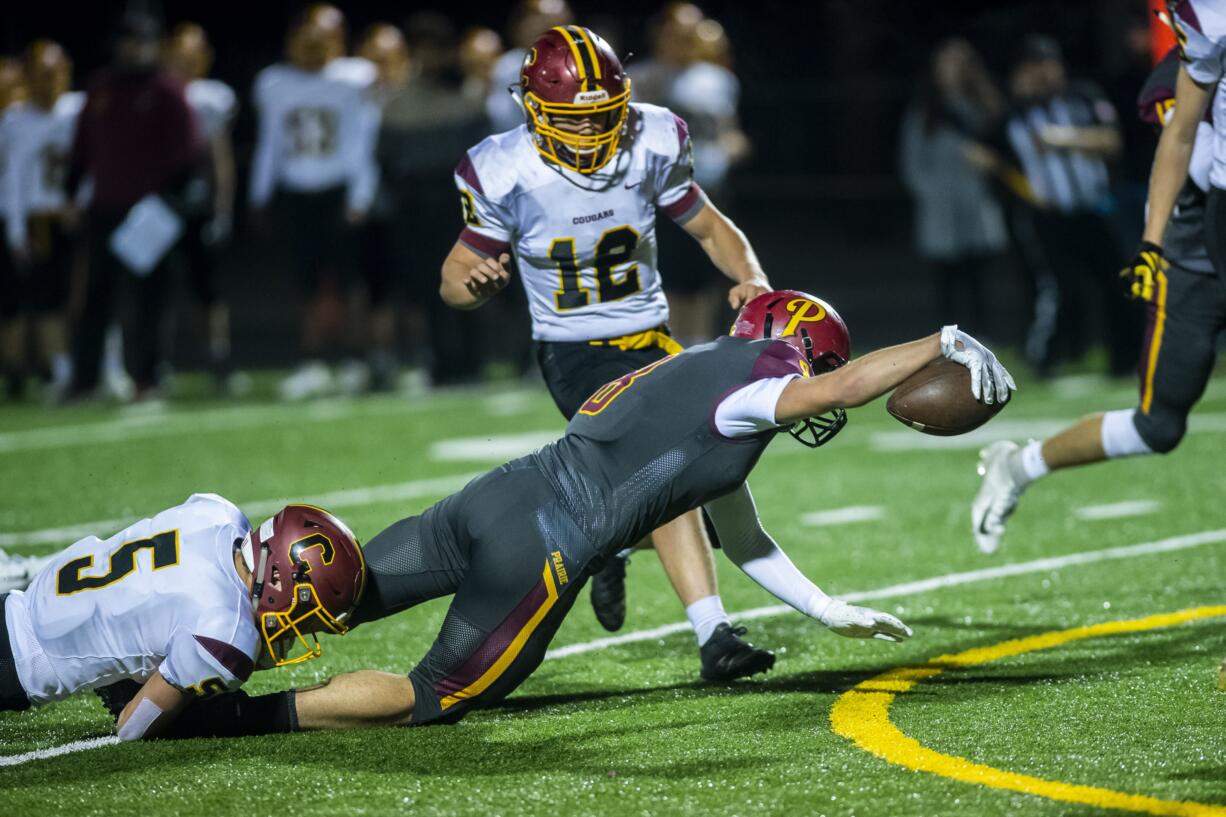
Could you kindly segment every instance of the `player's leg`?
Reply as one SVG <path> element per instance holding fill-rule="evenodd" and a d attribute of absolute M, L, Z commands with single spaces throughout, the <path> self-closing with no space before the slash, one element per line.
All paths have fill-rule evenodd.
<path fill-rule="evenodd" d="M 21 684 L 17 671 L 4 612 L 8 594 L 0 594 L 0 711 L 21 711 L 30 708 L 30 700 Z"/>
<path fill-rule="evenodd" d="M 701 675 L 707 681 L 728 681 L 766 671 L 773 667 L 775 658 L 772 652 L 757 647 L 743 640 L 744 628 L 733 628 L 719 596 L 712 549 L 707 538 L 701 512 L 696 510 L 680 516 L 652 533 L 652 539 L 664 570 L 683 605 L 700 649 Z"/>
<path fill-rule="evenodd" d="M 32 296 L 32 307 L 35 313 L 35 330 L 40 356 L 40 364 L 49 375 L 49 389 L 52 397 L 58 397 L 66 389 L 71 378 L 72 366 L 68 351 L 67 317 L 72 271 L 75 255 L 75 241 L 57 218 L 47 218 L 49 237 L 48 253 L 36 272 L 36 289 Z"/>
<path fill-rule="evenodd" d="M 1139 368 L 1140 399 L 1136 408 L 1091 415 L 1044 441 L 1033 441 L 1022 447 L 1003 440 L 982 450 L 979 469 L 984 481 L 972 505 L 972 528 L 979 549 L 987 554 L 996 550 L 1004 533 L 1006 521 L 1026 487 L 1047 474 L 1120 457 L 1171 452 L 1186 434 L 1187 416 L 1204 391 L 1213 367 L 1216 340 L 1226 309 L 1226 294 L 1216 276 L 1190 272 L 1173 265 L 1159 285 L 1159 296 L 1148 306 L 1147 325 Z"/>

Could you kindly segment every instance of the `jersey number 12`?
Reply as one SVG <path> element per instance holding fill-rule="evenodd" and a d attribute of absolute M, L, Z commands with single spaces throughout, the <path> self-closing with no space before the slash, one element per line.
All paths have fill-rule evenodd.
<path fill-rule="evenodd" d="M 595 246 L 594 263 L 598 302 L 616 301 L 637 293 L 641 288 L 638 266 L 632 265 L 623 271 L 615 272 L 614 267 L 627 262 L 631 258 L 640 236 L 631 226 L 624 225 L 604 232 Z M 574 238 L 560 238 L 553 241 L 550 248 L 550 259 L 557 265 L 559 273 L 559 288 L 554 292 L 557 311 L 565 311 L 587 306 L 592 302 L 590 289 L 581 285 Z"/>

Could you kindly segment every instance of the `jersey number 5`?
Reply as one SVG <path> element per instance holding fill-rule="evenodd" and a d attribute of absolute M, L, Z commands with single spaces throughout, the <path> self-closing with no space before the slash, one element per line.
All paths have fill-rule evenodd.
<path fill-rule="evenodd" d="M 177 529 L 160 533 L 146 539 L 130 541 L 123 544 L 110 555 L 107 573 L 100 576 L 83 576 L 81 572 L 93 566 L 94 559 L 93 555 L 77 558 L 67 563 L 58 571 L 56 590 L 58 596 L 107 587 L 123 579 L 136 569 L 136 555 L 139 550 L 150 549 L 153 570 L 174 566 L 179 560 L 179 537 Z"/>
<path fill-rule="evenodd" d="M 595 247 L 594 262 L 598 302 L 616 301 L 637 293 L 641 288 L 638 266 L 632 265 L 617 273 L 613 268 L 631 259 L 640 236 L 631 226 L 625 225 L 604 232 Z M 555 304 L 558 312 L 588 306 L 591 301 L 591 290 L 581 285 L 574 238 L 560 238 L 553 241 L 550 248 L 550 257 L 559 269 L 559 287 L 555 292 Z"/>

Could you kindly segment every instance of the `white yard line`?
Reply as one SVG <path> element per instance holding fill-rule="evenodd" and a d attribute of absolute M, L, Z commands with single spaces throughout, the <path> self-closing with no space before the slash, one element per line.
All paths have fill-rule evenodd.
<path fill-rule="evenodd" d="M 1217 529 L 1150 542 L 1078 553 L 943 575 L 889 586 L 873 590 L 839 594 L 840 598 L 850 602 L 877 600 L 917 594 L 951 587 L 1111 560 L 1117 560 L 1170 552 L 1226 541 L 1226 529 Z M 686 621 L 555 648 L 546 654 L 545 660 L 554 660 L 626 644 L 653 640 L 688 631 L 690 627 Z M 0 767 L 21 765 L 28 762 L 115 744 L 119 739 L 112 736 L 74 742 L 55 747 L 8 756 L 0 756 Z M 734 617 L 740 621 L 772 617 L 792 612 L 792 608 L 784 605 L 774 605 L 738 612 Z"/>
<path fill-rule="evenodd" d="M 1076 553 L 950 574 L 888 586 L 874 590 L 838 594 L 839 598 L 852 603 L 911 595 L 957 586 L 1099 562 L 1177 551 L 1208 544 L 1226 541 L 1226 528 L 1132 545 Z M 688 622 L 677 623 L 555 648 L 546 653 L 546 660 L 566 657 L 620 645 L 657 639 L 690 630 Z M 733 613 L 735 620 L 747 620 L 772 617 L 795 611 L 786 605 L 774 605 Z"/>
<path fill-rule="evenodd" d="M 71 742 L 66 744 L 9 756 L 0 756 L 0 767 L 15 766 L 36 760 L 46 759 L 105 746 L 117 744 L 121 741 L 116 735 L 107 736 Z"/>
<path fill-rule="evenodd" d="M 830 509 L 803 514 L 800 519 L 801 523 L 807 526 L 835 526 L 867 521 L 874 521 L 883 518 L 886 510 L 880 506 L 849 506 L 841 508 Z"/>
<path fill-rule="evenodd" d="M 868 434 L 868 444 L 871 449 L 879 451 L 906 451 L 944 449 L 976 449 L 994 441 L 1003 439 L 1020 440 L 1031 438 L 1043 439 L 1067 427 L 1076 418 L 1046 418 L 1014 419 L 998 418 L 967 434 L 948 437 L 942 437 L 918 433 L 900 426 L 888 431 L 876 431 Z M 1218 412 L 1192 414 L 1189 420 L 1189 432 L 1194 434 L 1226 432 L 1226 413 Z"/>
<path fill-rule="evenodd" d="M 379 399 L 336 398 L 293 406 L 286 404 L 266 404 L 195 410 L 148 413 L 118 411 L 114 418 L 95 422 L 0 432 L 0 453 L 122 442 L 137 439 L 283 425 L 290 416 L 295 424 L 325 422 L 356 416 L 380 416 L 415 413 L 429 408 L 429 401 L 412 401 L 388 397 Z"/>
<path fill-rule="evenodd" d="M 560 427 L 555 429 L 506 434 L 492 434 L 481 436 L 443 439 L 432 444 L 428 450 L 428 459 L 437 462 L 501 462 L 522 456 L 558 439 L 562 433 Z"/>
<path fill-rule="evenodd" d="M 479 473 L 475 472 L 464 474 L 343 490 L 313 495 L 256 500 L 236 503 L 250 517 L 258 517 L 275 512 L 291 502 L 304 502 L 329 509 L 359 507 L 372 504 L 446 495 L 458 490 Z M 136 520 L 130 517 L 85 522 L 61 527 L 15 532 L 0 532 L 0 547 L 19 545 L 62 545 L 90 534 L 106 536 Z M 259 518 L 251 520 L 258 525 Z"/>
<path fill-rule="evenodd" d="M 1130 500 L 1112 503 L 1086 506 L 1074 509 L 1073 514 L 1076 518 L 1089 521 L 1114 519 L 1145 515 L 1155 512 L 1161 507 L 1161 502 L 1154 500 Z"/>

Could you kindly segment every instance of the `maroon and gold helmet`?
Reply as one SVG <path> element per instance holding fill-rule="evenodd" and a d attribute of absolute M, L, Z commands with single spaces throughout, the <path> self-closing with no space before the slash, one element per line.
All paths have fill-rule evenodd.
<path fill-rule="evenodd" d="M 366 569 L 363 554 L 357 539 L 345 524 L 324 509 L 302 504 L 288 506 L 248 534 L 241 544 L 244 558 L 253 573 L 252 602 L 257 624 L 273 665 L 280 666 L 302 662 L 319 656 L 322 650 L 315 634 L 322 631 L 343 635 L 348 629 L 347 623 L 360 601 L 366 581 Z M 302 647 L 302 653 L 291 655 L 295 647 Z"/>
<path fill-rule="evenodd" d="M 553 27 L 536 39 L 522 64 L 519 91 L 536 148 L 548 161 L 584 174 L 593 173 L 606 165 L 616 153 L 625 126 L 630 95 L 630 82 L 617 56 L 607 42 L 586 27 L 569 25 Z M 583 129 L 573 130 L 558 126 L 563 119 L 588 122 Z"/>
<path fill-rule="evenodd" d="M 850 339 L 847 327 L 833 307 L 816 296 L 793 290 L 781 290 L 764 293 L 745 304 L 738 314 L 730 334 L 736 337 L 755 339 L 773 338 L 786 342 L 802 354 L 813 375 L 829 372 L 845 364 L 850 356 Z M 810 447 L 817 447 L 827 442 L 845 426 L 847 418 L 845 410 L 837 409 L 825 414 L 794 425 L 790 432 L 797 440 Z"/>

